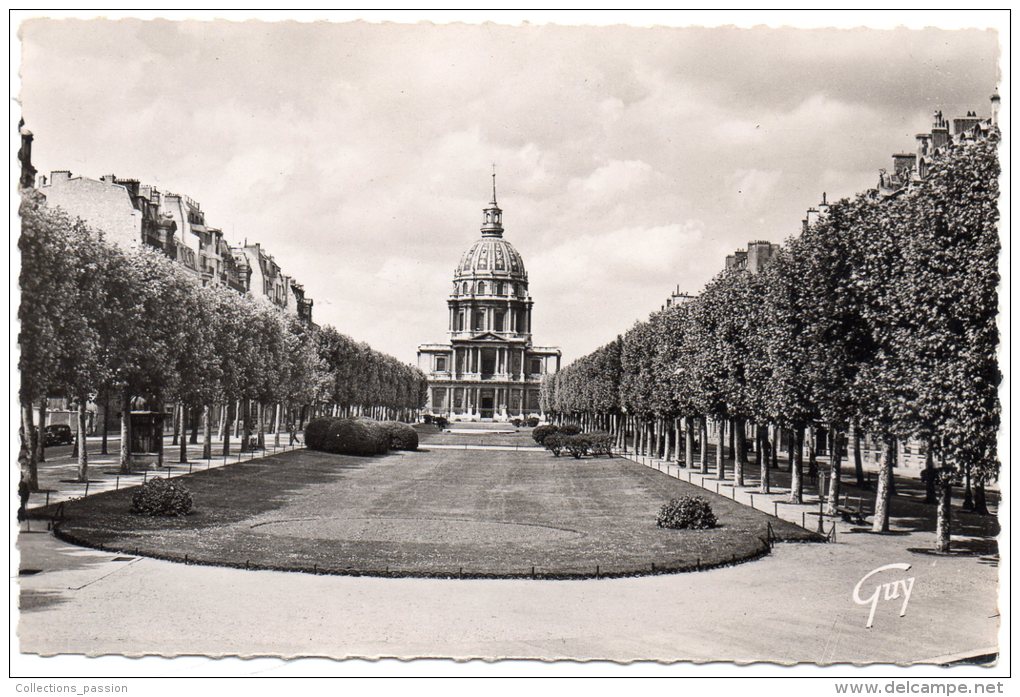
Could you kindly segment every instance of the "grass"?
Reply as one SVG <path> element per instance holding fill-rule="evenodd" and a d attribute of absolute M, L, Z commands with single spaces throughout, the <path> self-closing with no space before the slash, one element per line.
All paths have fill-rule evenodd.
<path fill-rule="evenodd" d="M 516 431 L 486 433 L 482 431 L 475 433 L 454 433 L 440 432 L 433 426 L 420 426 L 418 429 L 420 441 L 423 448 L 427 448 L 428 444 L 498 446 L 539 447 L 531 435 L 532 429 L 523 427 Z M 453 429 L 458 428 L 459 424 L 454 423 L 449 426 Z"/>
<path fill-rule="evenodd" d="M 67 504 L 58 535 L 70 541 L 105 549 L 199 563 L 337 573 L 432 576 L 519 576 L 564 577 L 635 574 L 704 568 L 760 556 L 769 521 L 780 539 L 813 540 L 811 533 L 621 458 L 584 459 L 554 458 L 547 453 L 438 450 L 362 458 L 303 450 L 183 476 L 195 500 L 195 513 L 182 518 L 145 518 L 129 514 L 131 490 L 108 492 Z M 686 493 L 708 498 L 721 526 L 704 532 L 657 529 L 656 512 L 665 501 Z"/>

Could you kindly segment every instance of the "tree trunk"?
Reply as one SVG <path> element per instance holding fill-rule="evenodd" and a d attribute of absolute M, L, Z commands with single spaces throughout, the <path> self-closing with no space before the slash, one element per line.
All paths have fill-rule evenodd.
<path fill-rule="evenodd" d="M 866 488 L 866 484 L 863 466 L 862 449 L 862 434 L 859 425 L 855 423 L 853 426 L 854 456 L 854 462 L 856 485 L 860 488 Z"/>
<path fill-rule="evenodd" d="M 222 446 L 222 453 L 225 458 L 230 455 L 230 438 L 233 425 L 231 412 L 235 408 L 235 404 L 234 400 L 228 398 L 224 403 L 222 409 L 224 422 L 228 427 L 223 429 Z"/>
<path fill-rule="evenodd" d="M 815 424 L 811 423 L 807 428 L 806 436 L 808 457 L 808 476 L 815 485 L 820 492 L 820 484 L 822 479 L 819 475 L 819 471 L 817 457 L 817 436 Z"/>
<path fill-rule="evenodd" d="M 104 416 L 103 421 L 103 427 L 101 435 L 101 454 L 106 455 L 108 454 L 108 438 L 110 411 L 109 404 L 110 396 L 108 391 L 103 394 L 103 412 Z"/>
<path fill-rule="evenodd" d="M 264 421 L 265 411 L 263 403 L 260 400 L 257 404 L 257 449 L 265 451 L 265 434 Z"/>
<path fill-rule="evenodd" d="M 252 430 L 251 417 L 251 404 L 250 400 L 244 399 L 241 408 L 241 416 L 238 421 L 241 427 L 242 434 L 242 440 L 240 450 L 242 452 L 246 452 L 250 450 Z"/>
<path fill-rule="evenodd" d="M 44 397 L 39 400 L 39 410 L 40 412 L 37 432 L 39 435 L 35 438 L 36 446 L 36 461 L 40 463 L 45 461 L 45 437 L 48 413 L 48 399 Z"/>
<path fill-rule="evenodd" d="M 165 414 L 165 405 L 161 397 L 156 402 L 156 410 L 158 414 L 156 421 L 156 436 L 157 458 L 157 467 L 161 469 L 164 465 L 164 436 Z"/>
<path fill-rule="evenodd" d="M 938 501 L 936 489 L 937 485 L 935 475 L 934 456 L 931 439 L 926 443 L 925 472 L 924 478 L 925 484 L 925 503 L 930 504 L 934 504 Z"/>
<path fill-rule="evenodd" d="M 830 515 L 835 515 L 837 511 L 841 487 L 841 462 L 842 454 L 843 434 L 838 432 L 836 424 L 830 424 L 830 479 L 829 492 L 826 512 Z"/>
<path fill-rule="evenodd" d="M 760 469 L 760 489 L 761 493 L 766 494 L 770 493 L 770 477 L 769 456 L 765 451 L 764 445 L 767 438 L 767 431 L 765 425 L 757 425 L 757 455 L 758 465 Z M 774 446 L 772 449 L 774 454 Z"/>
<path fill-rule="evenodd" d="M 693 460 L 693 435 L 694 431 L 691 417 L 687 416 L 683 418 L 684 424 L 684 430 L 685 466 L 692 470 L 694 465 Z"/>
<path fill-rule="evenodd" d="M 987 504 L 986 490 L 984 480 L 979 477 L 975 484 L 974 497 L 974 512 L 981 515 L 989 515 L 990 513 Z"/>
<path fill-rule="evenodd" d="M 699 419 L 699 435 L 700 439 L 699 448 L 699 455 L 700 469 L 701 473 L 706 474 L 709 472 L 708 452 L 708 438 L 707 417 L 702 415 Z"/>
<path fill-rule="evenodd" d="M 130 475 L 131 469 L 130 415 L 130 396 L 126 388 L 121 391 L 120 446 L 119 464 L 121 473 Z"/>
<path fill-rule="evenodd" d="M 872 528 L 873 532 L 888 532 L 890 528 L 889 522 L 890 516 L 889 508 L 891 499 L 890 482 L 892 475 L 892 469 L 893 451 L 895 447 L 895 438 L 886 434 L 883 438 L 883 450 L 880 470 L 876 492 L 874 517 Z"/>
<path fill-rule="evenodd" d="M 181 422 L 183 421 L 179 403 L 175 403 L 172 415 L 172 438 L 171 445 L 175 446 L 179 445 L 179 435 Z"/>
<path fill-rule="evenodd" d="M 87 401 L 86 397 L 79 395 L 77 407 L 78 450 L 77 455 L 77 482 L 88 482 L 88 465 L 86 423 L 87 412 L 86 414 Z"/>
<path fill-rule="evenodd" d="M 188 463 L 187 444 L 188 446 L 186 435 L 189 409 L 182 401 L 179 405 L 180 415 L 179 463 Z"/>
<path fill-rule="evenodd" d="M 735 461 L 736 457 L 735 446 L 735 435 L 734 420 L 731 419 L 722 421 L 722 425 L 728 432 L 728 451 L 727 458 Z"/>
<path fill-rule="evenodd" d="M 794 424 L 791 433 L 790 459 L 791 467 L 791 477 L 790 502 L 798 504 L 803 503 L 803 453 L 804 427 L 798 424 Z"/>
<path fill-rule="evenodd" d="M 198 436 L 200 428 L 200 419 L 199 415 L 195 409 L 191 409 L 189 413 L 190 417 L 188 421 L 190 430 L 189 443 L 191 445 L 198 445 Z"/>
<path fill-rule="evenodd" d="M 951 525 L 951 482 L 948 476 L 940 476 L 937 491 L 936 542 L 935 550 L 940 553 L 949 553 L 951 545 L 950 529 Z"/>
<path fill-rule="evenodd" d="M 36 456 L 37 451 L 34 442 L 38 437 L 34 423 L 33 407 L 30 400 L 22 400 L 21 407 L 21 440 L 19 456 L 19 463 L 21 467 L 21 475 L 29 487 L 30 491 L 35 492 L 39 490 L 38 471 Z"/>
<path fill-rule="evenodd" d="M 212 442 L 212 435 L 211 430 L 212 426 L 211 419 L 211 405 L 207 404 L 203 406 L 202 420 L 203 432 L 203 442 L 202 459 L 211 460 Z"/>
<path fill-rule="evenodd" d="M 963 510 L 972 511 L 974 510 L 974 505 L 971 482 L 971 468 L 969 464 L 967 464 L 964 469 L 964 498 L 962 504 Z"/>
<path fill-rule="evenodd" d="M 744 468 L 747 463 L 746 442 L 745 438 L 746 424 L 744 418 L 738 418 L 733 421 L 734 426 L 733 431 L 733 437 L 736 441 L 736 449 L 734 467 L 734 482 L 735 486 L 744 486 Z"/>
<path fill-rule="evenodd" d="M 721 418 L 717 420 L 718 429 L 717 448 L 716 454 L 717 476 L 718 480 L 725 480 L 725 467 L 724 454 L 726 443 L 726 420 Z"/>
<path fill-rule="evenodd" d="M 770 450 L 769 448 L 771 459 L 771 471 L 778 471 L 778 463 L 779 443 L 781 430 L 778 424 L 773 426 L 773 433 Z"/>

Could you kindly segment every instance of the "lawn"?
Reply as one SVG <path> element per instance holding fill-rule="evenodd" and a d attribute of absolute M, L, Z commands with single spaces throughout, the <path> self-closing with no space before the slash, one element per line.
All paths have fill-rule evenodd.
<path fill-rule="evenodd" d="M 475 432 L 464 432 L 458 433 L 440 432 L 433 426 L 422 425 L 417 428 L 422 447 L 427 449 L 429 444 L 452 445 L 519 447 L 529 447 L 534 448 L 541 447 L 532 439 L 532 429 L 523 427 L 517 431 L 497 432 L 486 432 L 482 430 Z M 467 429 L 471 426 L 455 423 L 448 427 L 454 429 Z"/>
<path fill-rule="evenodd" d="M 621 458 L 576 460 L 540 452 L 499 452 L 440 450 L 361 458 L 302 450 L 183 476 L 195 499 L 195 512 L 183 518 L 144 518 L 128 514 L 132 490 L 108 492 L 67 504 L 59 535 L 71 541 L 106 549 L 192 562 L 321 572 L 435 576 L 522 576 L 557 577 L 612 575 L 690 570 L 752 558 L 762 553 L 768 522 L 781 539 L 809 540 L 811 533 Z M 709 499 L 721 525 L 713 530 L 683 531 L 656 528 L 657 509 L 671 497 L 695 493 Z"/>

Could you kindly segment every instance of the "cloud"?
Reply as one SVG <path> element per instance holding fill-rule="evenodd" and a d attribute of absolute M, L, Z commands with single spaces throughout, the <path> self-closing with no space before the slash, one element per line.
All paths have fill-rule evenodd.
<path fill-rule="evenodd" d="M 22 100 L 40 173 L 66 168 L 93 177 L 115 171 L 200 200 L 210 222 L 234 241 L 259 241 L 314 299 L 316 319 L 411 362 L 418 344 L 446 336 L 446 297 L 455 264 L 480 233 L 481 209 L 491 196 L 491 165 L 494 161 L 507 238 L 520 250 L 530 274 L 536 342 L 562 346 L 567 362 L 603 343 L 658 307 L 676 285 L 695 292 L 722 268 L 724 255 L 754 239 L 780 240 L 797 232 L 805 210 L 826 190 L 831 200 L 870 186 L 891 152 L 910 147 L 936 106 L 951 114 L 984 107 L 997 79 L 998 38 L 991 32 L 593 28 L 533 26 L 262 22 L 31 21 L 22 26 Z"/>

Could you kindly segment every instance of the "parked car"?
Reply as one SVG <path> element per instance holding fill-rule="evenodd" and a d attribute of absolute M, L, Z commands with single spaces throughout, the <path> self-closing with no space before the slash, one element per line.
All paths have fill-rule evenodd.
<path fill-rule="evenodd" d="M 46 426 L 45 431 L 45 446 L 51 446 L 65 444 L 70 444 L 74 442 L 74 434 L 69 425 L 63 424 L 55 424 Z"/>

